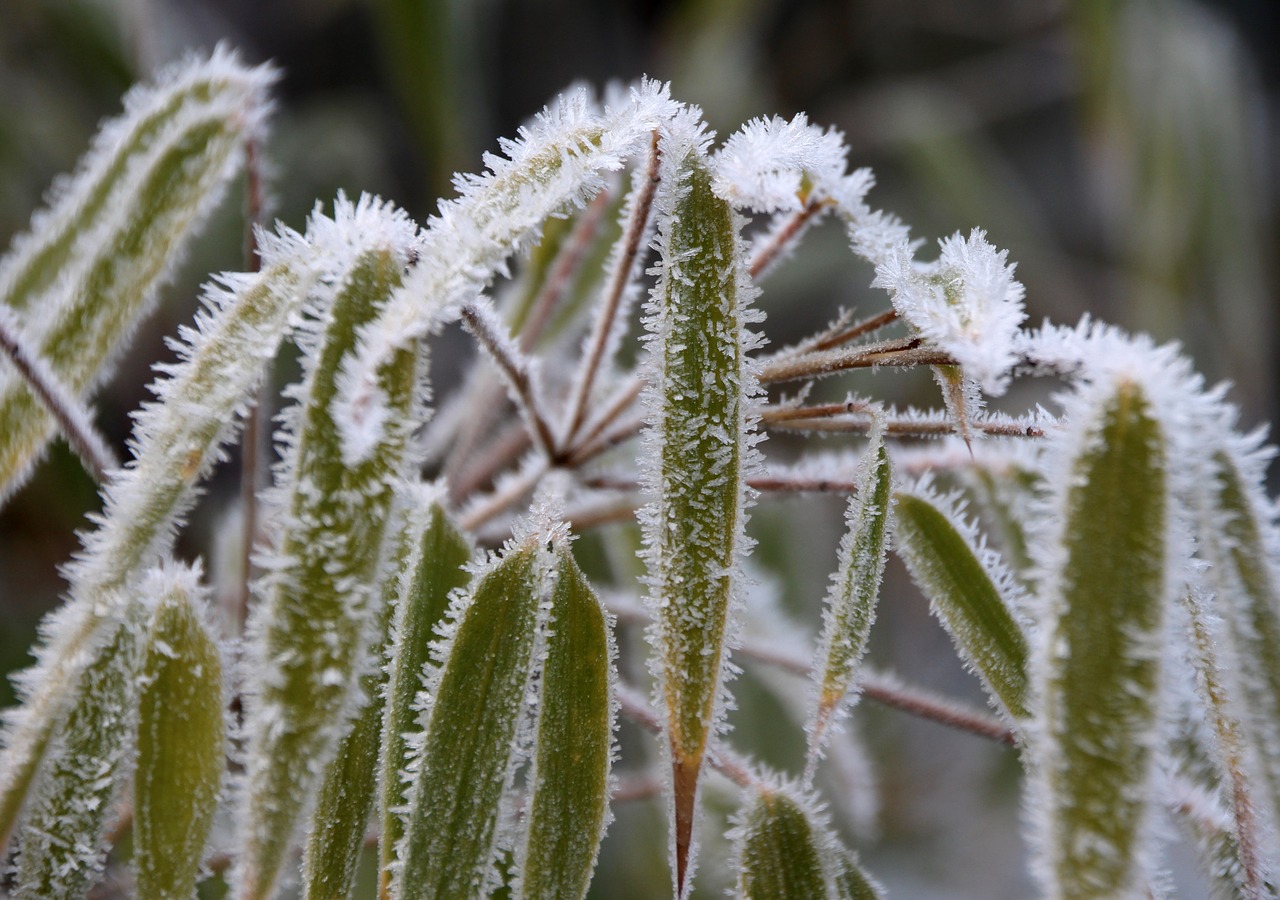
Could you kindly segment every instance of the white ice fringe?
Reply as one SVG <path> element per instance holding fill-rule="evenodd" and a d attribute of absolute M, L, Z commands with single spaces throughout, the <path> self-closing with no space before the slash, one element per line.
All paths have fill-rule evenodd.
<path fill-rule="evenodd" d="M 982 230 L 974 229 L 967 239 L 959 234 L 940 241 L 940 259 L 927 265 L 915 262 L 910 246 L 902 244 L 878 264 L 873 285 L 889 290 L 895 310 L 924 337 L 952 355 L 962 368 L 966 377 L 975 380 L 988 394 L 999 395 L 1005 390 L 1011 371 L 1018 359 L 1014 340 L 1025 317 L 1023 286 L 1013 278 L 1014 265 L 1007 263 L 1007 254 L 988 243 Z"/>
<path fill-rule="evenodd" d="M 344 366 L 340 403 L 378 422 L 385 402 L 377 385 L 377 372 L 394 351 L 457 315 L 462 305 L 479 297 L 495 275 L 503 271 L 509 257 L 527 248 L 546 219 L 583 204 L 603 186 L 602 174 L 619 169 L 648 141 L 652 132 L 684 108 L 670 99 L 669 87 L 646 79 L 633 88 L 625 107 L 599 109 L 586 90 L 578 89 L 560 98 L 519 131 L 517 139 L 500 141 L 502 155 L 484 154 L 485 174 L 460 176 L 454 182 L 460 196 L 441 203 L 439 214 L 428 221 L 417 265 L 376 321 L 362 329 L 359 349 Z M 351 456 L 357 460 L 359 447 L 353 445 Z"/>

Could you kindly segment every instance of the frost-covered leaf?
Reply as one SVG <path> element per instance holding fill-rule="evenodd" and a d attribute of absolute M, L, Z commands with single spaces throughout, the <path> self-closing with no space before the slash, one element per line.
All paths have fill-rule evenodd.
<path fill-rule="evenodd" d="M 125 98 L 123 115 L 104 124 L 74 175 L 56 182 L 49 207 L 35 215 L 29 232 L 18 238 L 0 265 L 0 302 L 12 308 L 33 348 L 68 389 L 82 395 L 103 381 L 139 319 L 146 313 L 230 179 L 243 163 L 246 142 L 261 140 L 267 107 L 266 93 L 275 77 L 269 68 L 246 68 L 233 54 L 220 49 L 207 59 L 190 59 L 161 71 L 154 84 L 136 87 Z M 0 365 L 0 503 L 22 481 L 53 431 L 53 418 L 12 368 Z"/>
<path fill-rule="evenodd" d="M 738 816 L 734 833 L 738 895 L 745 900 L 790 900 L 803 897 L 812 900 L 874 899 L 880 896 L 879 890 L 861 869 L 852 853 L 841 846 L 813 799 L 783 785 L 760 785 Z"/>
<path fill-rule="evenodd" d="M 1216 595 L 1216 609 L 1225 622 L 1224 629 L 1236 673 L 1234 682 L 1241 695 L 1234 704 L 1240 718 L 1244 736 L 1261 771 L 1259 800 L 1268 808 L 1273 821 L 1280 821 L 1280 732 L 1280 579 L 1276 573 L 1279 543 L 1273 521 L 1268 517 L 1271 505 L 1261 490 L 1260 462 L 1256 448 L 1250 453 L 1234 449 L 1219 449 L 1213 456 L 1212 472 L 1207 488 L 1209 507 L 1201 517 L 1199 539 L 1202 550 L 1211 566 L 1204 576 Z"/>
<path fill-rule="evenodd" d="M 178 362 L 156 367 L 164 376 L 152 386 L 158 401 L 145 405 L 136 418 L 133 458 L 104 488 L 105 507 L 95 529 L 84 536 L 84 552 L 67 570 L 71 599 L 47 621 L 36 667 L 19 676 L 23 707 L 7 720 L 0 763 L 0 845 L 7 839 L 53 729 L 66 710 L 70 689 L 86 661 L 83 652 L 120 613 L 118 605 L 104 604 L 103 598 L 120 598 L 120 589 L 159 561 L 172 540 L 172 531 L 196 498 L 198 484 L 220 456 L 220 445 L 233 434 L 256 386 L 302 303 L 312 280 L 320 276 L 306 241 L 294 233 L 264 237 L 262 272 L 252 275 L 225 275 L 205 288 L 204 307 L 193 328 L 183 329 Z"/>
<path fill-rule="evenodd" d="M 1042 566 L 1043 633 L 1033 660 L 1039 705 L 1037 728 L 1030 741 L 1036 760 L 1031 808 L 1035 809 L 1039 857 L 1037 871 L 1048 897 L 1134 897 L 1147 885 L 1146 856 L 1161 692 L 1161 666 L 1166 610 L 1172 599 L 1170 540 L 1174 516 L 1169 504 L 1169 442 L 1146 383 L 1121 372 L 1103 374 L 1074 395 L 1068 411 L 1073 428 L 1058 436 L 1062 468 L 1049 482 L 1052 490 L 1046 531 L 1038 537 L 1037 556 Z"/>
<path fill-rule="evenodd" d="M 833 574 L 825 608 L 823 633 L 815 667 L 808 726 L 809 744 L 806 778 L 811 779 L 829 727 L 856 682 L 858 667 L 866 648 L 873 622 L 885 560 L 892 479 L 888 457 L 881 435 L 875 432 L 866 455 L 860 463 L 857 479 L 857 493 L 850 499 L 846 516 L 847 530 L 841 543 L 837 568 Z"/>
<path fill-rule="evenodd" d="M 1016 587 L 992 551 L 987 550 L 960 514 L 926 487 L 895 493 L 895 535 L 898 552 L 968 664 L 972 666 L 1004 711 L 1016 721 L 1028 715 L 1028 643 L 1022 628 L 1014 616 Z"/>
<path fill-rule="evenodd" d="M 468 541 L 443 509 L 437 490 L 413 492 L 405 536 L 410 549 L 403 578 L 397 581 L 380 745 L 380 894 L 385 897 L 389 895 L 394 853 L 403 835 L 403 821 L 399 812 L 405 801 L 405 774 L 409 767 L 408 734 L 417 729 L 417 713 L 413 706 L 422 685 L 422 671 L 430 660 L 429 650 L 434 629 L 444 620 L 451 593 L 465 586 L 470 578 L 465 566 L 473 554 Z"/>
<path fill-rule="evenodd" d="M 1209 873 L 1229 877 L 1231 883 L 1251 898 L 1258 897 L 1265 874 L 1260 856 L 1262 831 L 1258 817 L 1257 802 L 1241 724 L 1236 712 L 1237 700 L 1232 697 L 1229 675 L 1223 668 L 1223 643 L 1220 639 L 1223 624 L 1212 614 L 1204 596 L 1194 588 L 1184 594 L 1183 607 L 1187 617 L 1188 651 L 1209 739 L 1201 742 L 1212 747 L 1210 769 L 1214 775 L 1212 787 L 1219 782 L 1229 802 L 1224 804 L 1229 813 L 1223 816 L 1226 838 L 1215 836 L 1210 828 L 1193 824 L 1192 831 L 1203 854 L 1216 862 Z M 1220 857 L 1229 850 L 1235 854 L 1224 862 Z"/>
<path fill-rule="evenodd" d="M 422 705 L 420 748 L 410 761 L 408 799 L 404 812 L 404 836 L 397 850 L 397 868 L 392 881 L 392 896 L 428 900 L 460 900 L 487 896 L 500 879 L 495 864 L 503 842 L 500 825 L 515 770 L 523 757 L 522 728 L 528 713 L 528 694 L 541 624 L 545 617 L 539 545 L 546 535 L 530 534 L 474 575 L 471 589 L 451 605 L 448 641 L 439 649 L 438 668 L 429 676 L 419 700 Z"/>
<path fill-rule="evenodd" d="M 567 545 L 557 546 L 556 576 L 541 679 L 530 794 L 524 820 L 524 833 L 517 859 L 518 897 L 572 900 L 586 895 L 608 817 L 611 758 L 615 712 L 611 692 L 614 653 L 607 615 L 596 594 L 578 568 Z"/>
<path fill-rule="evenodd" d="M 104 835 L 118 793 L 136 710 L 141 621 L 146 607 L 140 602 L 117 599 L 111 605 L 127 602 L 126 608 L 104 633 L 100 646 L 88 648 L 88 662 L 77 675 L 71 707 L 50 744 L 41 779 L 18 833 L 19 847 L 15 896 L 21 900 L 56 900 L 82 897 L 101 873 L 106 851 Z"/>
<path fill-rule="evenodd" d="M 133 860 L 138 896 L 163 900 L 188 900 L 192 897 L 221 787 L 226 754 L 222 665 L 219 650 L 197 606 L 206 602 L 197 570 L 183 569 L 158 574 L 146 583 L 160 595 L 147 630 L 140 671 L 137 722 L 137 752 L 134 784 Z"/>
<path fill-rule="evenodd" d="M 380 385 L 394 415 L 373 441 L 368 455 L 352 466 L 344 456 L 344 423 L 335 418 L 344 411 L 333 403 L 340 366 L 353 347 L 359 327 L 374 318 L 399 284 L 416 239 L 408 217 L 366 197 L 355 207 L 339 198 L 333 222 L 318 227 L 330 233 L 312 236 L 331 255 L 333 269 L 298 340 L 304 352 L 303 380 L 291 392 L 298 402 L 284 413 L 281 434 L 284 450 L 274 494 L 278 539 L 259 590 L 263 601 L 254 608 L 248 627 L 254 681 L 246 698 L 248 738 L 239 879 L 243 898 L 271 897 L 321 774 L 362 702 L 359 680 L 375 662 L 380 603 L 376 583 L 383 534 L 392 499 L 392 487 L 405 476 L 407 439 L 421 413 L 415 400 L 418 375 L 416 347 L 402 348 L 380 373 Z"/>
<path fill-rule="evenodd" d="M 546 220 L 584 202 L 603 187 L 603 173 L 620 169 L 629 157 L 648 144 L 652 132 L 684 108 L 670 99 L 668 87 L 644 80 L 616 107 L 600 109 L 584 88 L 569 92 L 547 108 L 514 139 L 499 142 L 503 155 L 485 154 L 485 174 L 457 176 L 458 198 L 440 202 L 439 214 L 428 221 L 419 253 L 420 261 L 397 297 L 362 335 L 359 351 L 344 371 L 341 402 L 374 418 L 386 418 L 385 399 L 378 388 L 376 374 L 389 355 L 456 314 L 465 304 L 478 300 L 495 275 L 504 271 L 509 258 L 536 238 Z"/>
<path fill-rule="evenodd" d="M 655 668 L 673 775 L 673 869 L 677 895 L 684 896 L 692 880 L 687 877 L 695 848 L 695 817 L 700 771 L 711 738 L 723 717 L 726 652 L 740 556 L 745 548 L 745 474 L 754 454 L 743 402 L 756 388 L 744 353 L 752 346 L 747 303 L 755 296 L 746 276 L 740 237 L 741 218 L 714 192 L 701 132 L 687 122 L 662 144 L 663 188 L 671 195 L 659 197 L 659 280 L 648 310 L 651 373 L 643 474 L 650 501 L 642 511 L 654 628 Z"/>
<path fill-rule="evenodd" d="M 940 258 L 933 263 L 917 263 L 909 245 L 902 243 L 878 263 L 875 285 L 889 290 L 896 311 L 924 337 L 952 355 L 968 377 L 974 379 L 987 393 L 1001 394 L 1007 385 L 1009 372 L 1017 361 L 1014 339 L 1025 316 L 1022 285 L 1013 278 L 1014 266 L 1007 263 L 1007 251 L 997 251 L 986 239 L 983 231 L 976 229 L 966 238 L 957 234 L 940 242 Z"/>

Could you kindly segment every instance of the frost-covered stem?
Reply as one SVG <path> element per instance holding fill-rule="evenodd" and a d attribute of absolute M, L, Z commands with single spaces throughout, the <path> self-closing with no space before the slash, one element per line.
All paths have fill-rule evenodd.
<path fill-rule="evenodd" d="M 815 198 L 809 200 L 805 207 L 793 214 L 787 222 L 771 236 L 769 243 L 759 249 L 750 260 L 747 266 L 749 275 L 754 279 L 758 279 L 788 250 L 790 246 L 805 230 L 815 216 L 831 205 L 829 200 Z"/>
<path fill-rule="evenodd" d="M 1016 734 L 998 719 L 922 689 L 905 685 L 893 675 L 865 670 L 862 675 L 860 687 L 863 696 L 913 715 L 1010 746 L 1017 746 Z"/>
<path fill-rule="evenodd" d="M 847 414 L 865 414 L 869 416 L 876 407 L 871 401 L 855 398 L 851 398 L 839 403 L 827 403 L 804 406 L 786 405 L 766 407 L 759 412 L 760 421 L 766 425 L 796 419 L 807 419 L 828 417 Z"/>
<path fill-rule="evenodd" d="M 539 457 L 532 465 L 487 497 L 479 501 L 459 517 L 459 524 L 465 531 L 473 532 L 493 518 L 520 501 L 530 493 L 550 468 L 550 462 L 544 457 Z"/>
<path fill-rule="evenodd" d="M 872 333 L 893 323 L 898 320 L 899 316 L 897 309 L 892 308 L 879 314 L 857 322 L 844 329 L 834 331 L 826 335 L 819 336 L 812 343 L 803 348 L 807 351 L 819 351 L 831 349 Z"/>
<path fill-rule="evenodd" d="M 788 415 L 772 418 L 767 411 L 762 415 L 762 421 L 778 430 L 867 434 L 872 428 L 871 420 L 844 418 L 845 413 L 837 408 L 827 412 L 818 407 L 793 410 L 799 412 L 814 410 L 817 414 L 812 416 Z M 951 421 L 935 421 L 906 417 L 902 418 L 887 418 L 884 423 L 884 434 L 897 437 L 938 437 L 957 433 L 957 424 Z M 969 422 L 971 430 L 991 436 L 1041 438 L 1045 436 L 1044 428 L 1037 424 L 1027 424 L 1016 420 L 1006 421 L 988 421 L 978 420 Z"/>
<path fill-rule="evenodd" d="M 463 469 L 452 479 L 448 479 L 450 496 L 455 504 L 468 498 L 483 486 L 490 483 L 500 471 L 515 463 L 533 444 L 528 430 L 523 423 L 517 421 L 510 424 L 483 448 L 471 466 Z"/>
<path fill-rule="evenodd" d="M 950 354 L 931 346 L 922 344 L 919 338 L 910 337 L 875 343 L 871 345 L 815 352 L 799 358 L 790 358 L 768 362 L 761 367 L 760 380 L 765 384 L 822 377 L 849 370 L 883 366 L 904 367 L 957 365 L 957 360 Z"/>
<path fill-rule="evenodd" d="M 582 425 L 594 382 L 614 330 L 618 311 L 627 287 L 633 278 L 635 263 L 648 225 L 654 197 L 660 180 L 658 131 L 652 135 L 645 177 L 635 201 L 627 226 L 621 254 L 613 271 L 604 302 L 595 321 L 587 353 L 583 359 L 564 434 L 566 442 L 572 439 Z"/>
<path fill-rule="evenodd" d="M 497 331 L 494 320 L 475 304 L 466 304 L 461 311 L 462 322 L 502 370 L 512 390 L 513 398 L 523 411 L 529 422 L 533 437 L 548 458 L 556 458 L 556 440 L 541 409 L 530 368 L 530 362 L 513 344 Z"/>
<path fill-rule="evenodd" d="M 663 735 L 663 723 L 658 715 L 635 689 L 620 683 L 616 688 L 620 712 L 636 724 L 653 734 L 659 736 Z M 753 788 L 758 786 L 758 782 L 751 773 L 751 766 L 739 756 L 728 750 L 718 749 L 707 757 L 708 764 L 742 788 Z"/>
<path fill-rule="evenodd" d="M 588 249 L 597 233 L 604 213 L 609 204 L 610 196 L 608 191 L 602 189 L 586 207 L 576 224 L 566 243 L 566 247 L 557 254 L 555 261 L 542 287 L 530 305 L 528 315 L 519 330 L 519 347 L 525 353 L 531 352 L 544 331 L 553 311 L 582 265 Z"/>
<path fill-rule="evenodd" d="M 1263 894 L 1263 867 L 1259 853 L 1260 829 L 1246 771 L 1247 765 L 1239 720 L 1231 713 L 1231 703 L 1218 658 L 1218 649 L 1204 605 L 1194 594 L 1184 596 L 1183 601 L 1188 612 L 1191 642 L 1196 658 L 1199 687 L 1206 704 L 1206 714 L 1215 736 L 1223 773 L 1230 786 L 1231 810 L 1244 884 L 1251 898 L 1261 898 Z"/>
<path fill-rule="evenodd" d="M 642 419 L 636 418 L 611 431 L 609 427 L 633 405 L 644 389 L 644 380 L 636 376 L 620 389 L 602 412 L 568 451 L 566 462 L 570 467 L 579 465 L 638 432 L 643 423 Z"/>
<path fill-rule="evenodd" d="M 118 468 L 119 462 L 114 453 L 94 427 L 92 413 L 77 397 L 60 382 L 55 374 L 22 340 L 18 322 L 7 306 L 0 305 L 0 345 L 20 374 L 56 421 L 62 434 L 99 484 L 104 483 L 109 471 Z"/>
<path fill-rule="evenodd" d="M 859 684 L 861 695 L 882 704 L 933 722 L 1011 746 L 1017 743 L 1015 733 L 998 719 L 984 712 L 978 711 L 924 689 L 907 685 L 895 676 L 867 668 L 861 672 Z M 740 654 L 777 666 L 798 675 L 809 677 L 813 670 L 808 659 L 784 652 L 758 641 L 744 640 L 739 650 Z"/>

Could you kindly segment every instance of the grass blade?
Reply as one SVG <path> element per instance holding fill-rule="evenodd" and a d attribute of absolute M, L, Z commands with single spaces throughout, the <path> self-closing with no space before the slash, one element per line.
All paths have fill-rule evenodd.
<path fill-rule="evenodd" d="M 430 900 L 457 900 L 487 896 L 499 880 L 495 865 L 500 843 L 499 823 L 521 751 L 521 731 L 528 714 L 527 698 L 543 605 L 539 536 L 532 535 L 509 547 L 506 554 L 473 576 L 473 588 L 451 608 L 452 636 L 440 651 L 440 666 L 423 692 L 425 730 L 420 751 L 410 763 L 411 785 L 404 820 L 404 837 L 397 853 L 399 869 L 392 881 L 392 896 Z"/>
<path fill-rule="evenodd" d="M 452 593 L 466 586 L 470 578 L 465 566 L 473 556 L 469 542 L 444 511 L 437 490 L 431 489 L 413 500 L 407 537 L 411 547 L 404 578 L 397 588 L 388 665 L 387 696 L 383 715 L 379 764 L 381 776 L 379 819 L 381 823 L 379 894 L 385 900 L 389 897 L 395 849 L 403 837 L 403 821 L 398 812 L 405 803 L 403 774 L 409 767 L 409 746 L 405 736 L 416 729 L 418 716 L 414 704 L 422 685 L 422 672 L 430 660 L 429 648 L 436 627 L 444 620 Z"/>
<path fill-rule="evenodd" d="M 739 231 L 742 219 L 712 190 L 712 178 L 697 134 L 662 145 L 663 187 L 675 195 L 659 219 L 660 277 L 647 319 L 653 367 L 644 473 L 652 500 L 643 511 L 659 685 L 673 776 L 672 858 L 677 897 L 686 895 L 695 849 L 695 819 L 700 775 L 709 740 L 722 719 L 726 646 L 738 561 L 745 548 L 745 469 L 753 457 L 743 400 L 755 390 L 744 352 L 751 344 L 747 303 L 755 295 L 747 280 Z"/>
<path fill-rule="evenodd" d="M 925 488 L 915 491 L 899 491 L 895 496 L 895 534 L 899 552 L 916 583 L 930 600 L 933 609 L 950 633 L 962 657 L 971 666 L 1006 713 L 1016 721 L 1027 717 L 1027 671 L 1028 645 L 1022 629 L 1012 614 L 1009 598 L 1017 588 L 991 552 L 980 547 L 973 529 L 962 521 L 959 514 Z"/>
<path fill-rule="evenodd" d="M 1159 711 L 1165 611 L 1171 602 L 1168 543 L 1169 510 L 1166 438 L 1144 385 L 1122 376 L 1094 385 L 1077 399 L 1076 434 L 1065 434 L 1066 471 L 1055 480 L 1058 529 L 1039 548 L 1045 567 L 1045 633 L 1035 660 L 1042 709 L 1038 733 L 1032 744 L 1037 756 L 1036 791 L 1030 803 L 1040 814 L 1040 874 L 1049 897 L 1109 898 L 1136 895 L 1147 883 L 1144 857 Z"/>
<path fill-rule="evenodd" d="M 888 456 L 880 433 L 875 433 L 858 472 L 856 495 L 850 499 L 846 516 L 847 530 L 840 549 L 838 566 L 833 576 L 824 614 L 824 627 L 814 675 L 815 680 L 808 725 L 809 743 L 805 779 L 810 784 L 825 741 L 827 731 L 856 680 L 858 667 L 866 648 L 874 618 L 885 561 L 892 480 Z"/>
<path fill-rule="evenodd" d="M 261 602 L 249 622 L 250 650 L 258 683 L 250 697 L 240 892 L 246 899 L 272 896 L 301 821 L 314 800 L 320 777 L 362 701 L 359 681 L 376 655 L 378 612 L 377 576 L 384 526 L 390 510 L 393 485 L 406 475 L 405 449 L 416 417 L 417 355 L 414 346 L 401 349 L 379 375 L 395 419 L 377 432 L 358 464 L 349 465 L 345 456 L 350 431 L 333 402 L 344 358 L 352 351 L 359 328 L 374 318 L 401 281 L 415 233 L 406 216 L 365 197 L 354 207 L 340 199 L 331 225 L 335 272 L 300 337 L 305 361 L 303 379 L 295 394 L 298 401 L 285 415 L 281 436 L 286 449 L 278 472 L 279 544 L 265 566 Z"/>
<path fill-rule="evenodd" d="M 141 694 L 138 701 L 137 758 L 134 779 L 134 863 L 138 896 L 163 900 L 186 900 L 193 896 L 205 844 L 211 828 L 225 768 L 225 731 L 221 655 L 196 605 L 205 602 L 197 571 L 181 569 L 171 573 L 161 572 L 155 583 L 161 596 L 150 620 L 141 666 Z"/>
<path fill-rule="evenodd" d="M 861 870 L 855 857 L 840 844 L 810 798 L 786 787 L 761 785 L 738 818 L 734 834 L 736 848 L 739 896 L 746 900 L 790 900 L 801 897 L 813 899 L 876 898 L 880 896 L 878 888 Z"/>
<path fill-rule="evenodd" d="M 570 900 L 585 897 L 608 818 L 615 704 L 612 699 L 613 661 L 615 653 L 605 610 L 565 544 L 557 547 L 557 567 L 539 699 L 530 799 L 525 816 L 525 831 L 516 866 L 519 877 L 517 897 Z"/>
<path fill-rule="evenodd" d="M 0 266 L 0 300 L 22 318 L 24 332 L 45 363 L 71 392 L 86 393 L 105 378 L 134 326 L 151 307 L 158 291 L 244 158 L 244 142 L 261 138 L 267 104 L 265 94 L 275 76 L 269 68 L 245 68 L 232 54 L 219 50 L 208 60 L 190 60 L 161 72 L 156 85 L 136 87 L 125 99 L 125 114 L 103 126 L 75 175 L 58 184 L 50 208 L 36 215 L 29 233 L 18 239 Z M 52 418 L 30 388 L 7 367 L 0 368 L 0 503 L 22 481 L 55 428 Z"/>

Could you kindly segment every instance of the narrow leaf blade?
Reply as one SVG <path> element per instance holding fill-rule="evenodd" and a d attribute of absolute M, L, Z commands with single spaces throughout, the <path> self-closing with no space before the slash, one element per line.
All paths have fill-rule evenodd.
<path fill-rule="evenodd" d="M 423 693 L 428 706 L 420 754 L 411 762 L 412 778 L 399 856 L 399 870 L 392 882 L 393 896 L 445 900 L 485 896 L 495 886 L 500 817 L 520 753 L 517 739 L 527 711 L 526 700 L 542 603 L 538 551 L 535 539 L 527 539 L 475 577 L 473 590 L 453 609 L 455 629 L 436 674 Z"/>
<path fill-rule="evenodd" d="M 1169 517 L 1166 438 L 1143 386 L 1124 377 L 1094 388 L 1079 405 L 1082 431 L 1069 456 L 1058 498 L 1061 521 L 1058 547 L 1041 546 L 1042 558 L 1054 561 L 1042 582 L 1046 593 L 1046 631 L 1036 659 L 1042 720 L 1034 746 L 1038 756 L 1036 808 L 1042 811 L 1040 873 L 1049 896 L 1113 898 L 1137 893 L 1146 878 L 1143 866 L 1160 700 L 1161 650 L 1169 590 L 1167 533 Z"/>
<path fill-rule="evenodd" d="M 1019 721 L 1027 716 L 1027 640 L 1013 615 L 1005 593 L 1013 591 L 1012 582 L 997 569 L 993 560 L 982 553 L 954 516 L 945 511 L 930 491 L 903 491 L 895 495 L 895 534 L 899 552 L 917 584 L 930 600 L 932 608 L 949 631 L 962 656 L 974 669 L 1009 716 Z"/>
<path fill-rule="evenodd" d="M 892 481 L 888 456 L 881 437 L 877 432 L 860 466 L 856 495 L 851 498 L 846 516 L 847 530 L 841 545 L 837 570 L 833 575 L 824 616 L 824 628 L 814 674 L 815 692 L 808 725 L 809 744 L 806 780 L 811 779 L 829 727 L 856 680 L 858 667 L 865 652 L 873 622 L 885 563 Z"/>
<path fill-rule="evenodd" d="M 466 586 L 470 578 L 465 566 L 472 556 L 470 544 L 445 511 L 438 496 L 418 497 L 408 528 L 411 556 L 406 562 L 406 578 L 398 585 L 388 666 L 387 697 L 383 716 L 380 752 L 380 897 L 389 898 L 395 849 L 403 838 L 403 819 L 399 813 L 405 802 L 405 774 L 409 764 L 409 743 L 405 736 L 419 728 L 414 704 L 422 685 L 422 672 L 430 660 L 429 650 L 436 627 L 445 620 L 451 593 Z"/>
<path fill-rule="evenodd" d="M 552 597 L 550 622 L 542 674 L 531 795 L 525 819 L 525 832 L 516 870 L 520 878 L 518 896 L 546 900 L 581 898 L 586 895 L 607 821 L 614 715 L 611 697 L 614 652 L 606 612 L 565 545 L 558 548 L 557 578 Z"/>
<path fill-rule="evenodd" d="M 248 625 L 258 687 L 250 695 L 241 890 L 244 897 L 271 897 L 300 824 L 361 700 L 360 680 L 376 652 L 379 600 L 376 583 L 384 528 L 392 500 L 391 486 L 404 477 L 406 444 L 414 421 L 417 355 L 412 347 L 399 351 L 380 374 L 382 389 L 391 400 L 395 423 L 380 431 L 361 461 L 349 466 L 343 453 L 348 433 L 332 405 L 343 360 L 352 350 L 360 327 L 375 317 L 400 282 L 412 241 L 412 224 L 401 214 L 366 199 L 355 207 L 339 202 L 333 225 L 345 266 L 337 268 L 329 296 L 319 295 L 314 319 L 301 337 L 307 354 L 297 404 L 286 412 L 282 440 L 285 445 L 277 501 L 282 510 L 276 557 L 266 567 L 261 602 Z"/>
<path fill-rule="evenodd" d="M 181 570 L 169 578 L 149 626 L 141 667 L 136 770 L 134 777 L 134 863 L 138 895 L 159 900 L 185 900 L 192 897 L 221 787 L 226 753 L 222 667 L 218 647 L 195 605 L 203 600 L 195 571 Z"/>
<path fill-rule="evenodd" d="M 854 855 L 842 846 L 810 798 L 785 786 L 761 785 L 754 793 L 744 811 L 739 814 L 734 834 L 738 873 L 738 891 L 743 900 L 788 900 L 801 897 L 818 899 L 875 898 L 880 896 L 877 886 L 861 869 Z"/>
<path fill-rule="evenodd" d="M 722 712 L 727 639 L 738 563 L 745 546 L 746 468 L 753 458 L 743 400 L 755 390 L 744 352 L 751 342 L 746 304 L 754 295 L 747 280 L 739 231 L 742 219 L 713 191 L 710 171 L 696 136 L 664 148 L 664 183 L 676 196 L 668 214 L 660 220 L 661 277 L 649 310 L 653 365 L 646 479 L 654 500 L 643 510 L 656 655 L 673 779 L 672 857 L 677 896 L 686 894 L 694 850 L 696 805 L 703 759 Z"/>
<path fill-rule="evenodd" d="M 219 50 L 209 60 L 190 60 L 161 73 L 156 85 L 135 88 L 126 99 L 124 115 L 105 124 L 75 175 L 59 185 L 52 207 L 35 216 L 31 232 L 21 237 L 0 266 L 0 300 L 22 317 L 25 331 L 47 365 L 70 390 L 83 394 L 102 381 L 133 327 L 152 305 L 158 291 L 244 158 L 244 143 L 261 139 L 267 89 L 275 77 L 269 68 L 246 68 L 231 54 Z M 0 367 L 0 502 L 20 483 L 53 431 L 53 419 L 28 387 L 6 367 Z"/>

